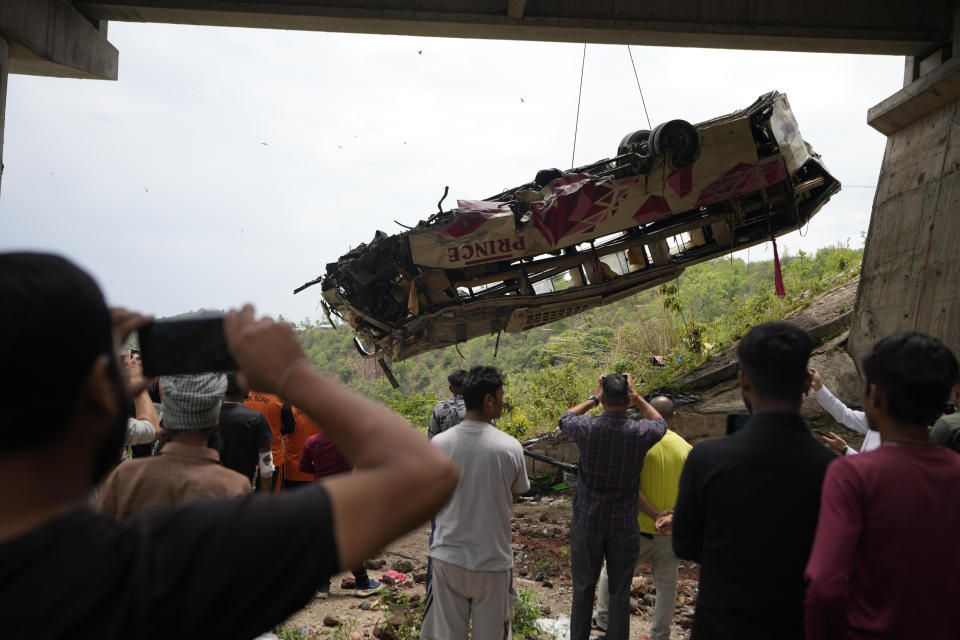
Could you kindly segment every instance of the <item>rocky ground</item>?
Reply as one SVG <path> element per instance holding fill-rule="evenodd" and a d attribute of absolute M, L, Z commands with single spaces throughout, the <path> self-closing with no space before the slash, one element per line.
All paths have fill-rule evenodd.
<path fill-rule="evenodd" d="M 425 525 L 393 544 L 368 562 L 370 576 L 378 578 L 386 571 L 392 569 L 406 575 L 406 581 L 386 587 L 389 591 L 364 599 L 355 597 L 350 572 L 333 578 L 329 599 L 315 599 L 285 624 L 286 628 L 298 630 L 307 639 L 358 640 L 377 638 L 384 640 L 408 640 L 413 632 L 404 602 L 423 598 L 429 525 Z M 513 521 L 513 545 L 515 552 L 515 589 L 532 591 L 543 618 L 569 617 L 571 598 L 568 525 L 571 515 L 572 490 L 525 500 L 515 505 Z M 642 640 L 648 637 L 655 595 L 648 563 L 637 570 L 632 589 L 631 640 Z M 698 577 L 698 568 L 684 563 L 681 567 L 673 639 L 688 638 L 695 600 Z M 391 621 L 397 625 L 384 634 L 384 623 Z"/>

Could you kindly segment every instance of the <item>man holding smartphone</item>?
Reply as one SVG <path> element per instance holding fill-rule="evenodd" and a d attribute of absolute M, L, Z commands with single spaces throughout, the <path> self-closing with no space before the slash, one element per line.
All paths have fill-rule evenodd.
<path fill-rule="evenodd" d="M 842 401 L 835 397 L 823 383 L 822 378 L 818 370 L 811 367 L 809 371 L 811 382 L 811 387 L 818 402 L 837 422 L 865 436 L 859 453 L 866 453 L 878 448 L 881 444 L 881 438 L 879 432 L 870 428 L 865 413 L 861 411 L 848 408 Z M 817 431 L 821 439 L 837 453 L 841 455 L 854 455 L 858 452 L 851 447 L 839 436 L 832 432 L 827 435 Z"/>
<path fill-rule="evenodd" d="M 160 438 L 163 434 L 156 408 L 146 389 L 133 398 L 134 417 L 128 418 L 125 445 L 140 445 L 152 443 Z M 140 385 L 143 380 L 143 371 L 142 362 L 139 353 L 136 349 L 131 349 L 122 355 L 122 366 L 126 385 L 130 388 Z"/>
<path fill-rule="evenodd" d="M 0 254 L 0 363 L 0 386 L 21 401 L 7 404 L 0 414 L 0 626 L 8 637 L 79 638 L 255 637 L 280 623 L 311 600 L 321 579 L 355 565 L 399 536 L 426 522 L 449 499 L 459 479 L 455 465 L 401 417 L 313 371 L 291 327 L 267 318 L 256 320 L 251 306 L 227 316 L 224 327 L 230 350 L 253 388 L 272 390 L 316 419 L 358 471 L 329 479 L 297 492 L 209 501 L 143 512 L 120 524 L 89 509 L 88 494 L 115 461 L 126 427 L 125 408 L 131 391 L 124 388 L 115 354 L 127 335 L 151 319 L 120 309 L 108 310 L 94 279 L 64 259 L 43 253 Z M 70 340 L 53 344 L 48 337 L 61 330 L 69 317 Z M 56 362 L 57 394 L 49 394 L 50 362 Z M 46 421 L 37 425 L 33 415 L 37 406 L 44 406 Z"/>
<path fill-rule="evenodd" d="M 608 567 L 609 605 L 607 636 L 610 640 L 626 640 L 629 636 L 629 596 L 631 579 L 639 551 L 638 494 L 644 458 L 649 450 L 663 438 L 668 426 L 662 416 L 636 392 L 629 375 L 611 374 L 600 378 L 593 395 L 561 416 L 558 427 L 577 444 L 579 451 L 579 473 L 570 528 L 570 551 L 573 579 L 573 599 L 571 613 L 571 640 L 589 640 L 593 604 L 597 582 L 605 559 Z M 627 408 L 636 403 L 644 417 L 635 421 L 627 416 Z M 596 417 L 584 414 L 602 404 L 605 411 Z"/>
<path fill-rule="evenodd" d="M 650 404 L 666 421 L 668 428 L 663 438 L 647 452 L 641 474 L 639 500 L 639 552 L 636 565 L 649 561 L 656 594 L 650 640 L 669 640 L 677 596 L 677 576 L 679 560 L 673 552 L 671 536 L 672 521 L 682 467 L 692 446 L 671 428 L 678 417 L 676 407 L 671 397 L 662 395 L 651 398 Z M 605 632 L 607 624 L 609 603 L 608 570 L 605 565 L 599 580 L 597 600 L 597 612 L 592 627 Z"/>

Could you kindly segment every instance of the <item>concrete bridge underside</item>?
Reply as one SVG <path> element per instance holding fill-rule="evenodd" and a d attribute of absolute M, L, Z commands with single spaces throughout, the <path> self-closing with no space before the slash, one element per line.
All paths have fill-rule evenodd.
<path fill-rule="evenodd" d="M 848 350 L 857 358 L 879 337 L 900 330 L 916 330 L 936 335 L 960 353 L 960 261 L 955 251 L 960 239 L 960 0 L 814 0 L 772 3 L 765 0 L 726 0 L 709 3 L 693 0 L 256 0 L 0 0 L 0 154 L 2 158 L 3 119 L 8 73 L 117 80 L 119 53 L 107 40 L 107 21 L 124 21 L 425 36 L 898 55 L 905 55 L 904 88 L 868 111 L 867 122 L 888 137 L 872 213 L 857 304 Z"/>

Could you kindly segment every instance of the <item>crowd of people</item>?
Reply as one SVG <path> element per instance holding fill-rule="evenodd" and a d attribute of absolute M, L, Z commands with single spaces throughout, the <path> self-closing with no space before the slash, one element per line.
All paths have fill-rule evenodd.
<path fill-rule="evenodd" d="M 152 319 L 119 309 L 109 310 L 95 281 L 74 265 L 50 254 L 0 254 L 0 295 L 7 311 L 0 315 L 0 378 L 13 399 L 0 414 L 0 630 L 8 638 L 164 638 L 187 637 L 252 638 L 281 623 L 313 598 L 323 579 L 354 566 L 436 514 L 455 490 L 460 473 L 450 459 L 399 416 L 313 371 L 290 325 L 256 318 L 250 306 L 226 315 L 224 326 L 228 347 L 251 388 L 269 391 L 320 424 L 355 470 L 274 495 L 250 492 L 247 477 L 236 473 L 238 496 L 213 498 L 142 511 L 121 521 L 89 508 L 89 495 L 115 465 L 127 434 L 128 402 L 148 385 L 126 388 L 116 354 L 128 335 Z M 185 418 L 170 445 L 197 437 L 216 410 L 193 395 L 191 389 L 226 391 L 224 381 L 209 379 L 195 385 L 175 383 L 172 398 Z M 51 341 L 56 335 L 70 335 L 67 341 Z"/>
<path fill-rule="evenodd" d="M 504 378 L 494 367 L 478 366 L 449 375 L 450 399 L 436 403 L 426 439 L 402 418 L 313 371 L 290 326 L 255 316 L 251 306 L 227 314 L 223 329 L 239 372 L 163 376 L 152 398 L 135 351 L 115 356 L 128 335 L 153 319 L 107 306 L 96 283 L 80 269 L 55 255 L 0 253 L 0 296 L 12 311 L 0 315 L 0 382 L 13 399 L 0 416 L 0 627 L 5 638 L 256 637 L 329 590 L 331 575 L 352 570 L 362 597 L 382 586 L 362 569 L 365 558 L 430 519 L 429 571 L 421 637 L 434 640 L 508 640 L 514 611 L 511 505 L 530 488 L 520 442 L 493 426 L 505 407 Z M 593 394 L 558 418 L 558 427 L 580 450 L 570 534 L 572 577 L 570 640 L 630 638 L 630 584 L 638 563 L 650 561 L 656 596 L 651 639 L 664 640 L 671 634 L 680 558 L 699 564 L 700 580 L 692 639 L 953 638 L 960 623 L 952 605 L 960 595 L 954 537 L 960 530 L 960 456 L 956 451 L 960 422 L 945 405 L 958 399 L 960 369 L 953 353 L 936 339 L 915 332 L 888 336 L 863 358 L 863 411 L 850 410 L 831 394 L 809 362 L 813 344 L 806 332 L 786 322 L 771 322 L 752 328 L 738 344 L 740 390 L 751 417 L 736 433 L 692 446 L 673 430 L 678 411 L 667 395 L 644 399 L 629 375 L 609 374 L 598 379 Z M 799 413 L 803 398 L 810 391 L 836 420 L 866 435 L 859 455 L 834 433 L 815 438 Z M 149 455 L 117 463 L 126 446 L 153 443 Z M 65 344 L 48 341 L 69 317 L 71 339 Z"/>

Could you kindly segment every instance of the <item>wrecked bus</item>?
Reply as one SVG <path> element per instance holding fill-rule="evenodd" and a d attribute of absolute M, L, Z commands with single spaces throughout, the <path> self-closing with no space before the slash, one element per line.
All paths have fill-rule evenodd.
<path fill-rule="evenodd" d="M 628 134 L 621 141 L 615 157 L 566 170 L 549 169 L 538 172 L 533 181 L 481 200 L 459 200 L 457 208 L 438 212 L 404 232 L 390 236 L 378 230 L 374 238 L 326 265 L 326 273 L 298 288 L 295 293 L 320 283 L 324 312 L 351 325 L 360 355 L 396 361 L 486 334 L 522 331 L 622 299 L 678 277 L 687 266 L 761 243 L 804 226 L 841 186 L 801 136 L 785 93 L 770 92 L 745 109 L 695 125 L 678 120 Z"/>

